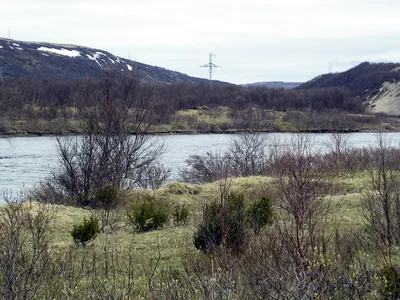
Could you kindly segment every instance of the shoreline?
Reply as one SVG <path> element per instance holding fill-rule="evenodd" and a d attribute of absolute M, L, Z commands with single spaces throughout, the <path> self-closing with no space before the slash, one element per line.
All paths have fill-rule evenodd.
<path fill-rule="evenodd" d="M 151 131 L 145 134 L 152 135 L 203 135 L 208 134 L 212 135 L 227 134 L 259 133 L 312 133 L 316 134 L 321 133 L 334 133 L 338 132 L 343 133 L 373 133 L 378 132 L 378 130 L 370 129 L 351 129 L 341 130 L 319 129 L 312 129 L 296 131 L 284 130 L 277 131 L 265 130 L 256 130 L 234 129 L 229 130 L 184 130 L 162 131 Z M 81 132 L 69 132 L 28 132 L 4 133 L 0 134 L 0 138 L 30 137 L 37 137 L 46 136 L 50 137 L 63 136 L 71 136 L 84 134 Z M 400 132 L 400 130 L 384 130 L 387 132 Z M 136 133 L 130 133 L 133 135 Z"/>

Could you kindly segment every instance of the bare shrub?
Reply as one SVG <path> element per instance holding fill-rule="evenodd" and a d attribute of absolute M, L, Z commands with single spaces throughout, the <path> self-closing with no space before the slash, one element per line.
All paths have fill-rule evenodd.
<path fill-rule="evenodd" d="M 180 179 L 185 182 L 196 184 L 200 184 L 204 183 L 213 182 L 225 177 L 225 171 L 228 167 L 230 162 L 228 157 L 222 156 L 211 152 L 207 152 L 206 156 L 194 155 L 190 156 L 186 161 L 188 167 L 180 170 L 179 173 Z"/>
<path fill-rule="evenodd" d="M 325 299 L 364 299 L 374 288 L 374 273 L 368 265 L 368 258 L 357 256 L 358 251 L 357 247 L 351 255 L 346 255 L 344 261 L 341 254 L 335 253 L 333 249 L 317 248 L 312 256 L 299 265 L 296 260 L 284 245 L 285 241 L 281 239 L 279 232 L 275 231 L 268 231 L 257 239 L 251 241 L 247 251 L 240 261 L 238 267 L 244 288 L 260 298 L 265 299 L 312 299 L 316 298 Z M 342 248 L 355 246 L 351 244 L 342 244 Z"/>
<path fill-rule="evenodd" d="M 370 235 L 379 244 L 390 247 L 400 243 L 400 203 L 399 174 L 397 170 L 393 169 L 400 157 L 392 155 L 394 150 L 390 147 L 390 142 L 383 132 L 377 133 L 377 149 L 373 154 L 371 163 L 370 180 L 370 188 L 366 192 L 362 202 L 364 216 L 367 222 Z"/>
<path fill-rule="evenodd" d="M 274 181 L 276 204 L 278 207 L 277 213 L 280 214 L 279 221 L 277 222 L 281 237 L 284 241 L 284 247 L 291 253 L 291 257 L 299 259 L 300 261 L 312 254 L 315 248 L 321 246 L 324 241 L 324 229 L 329 209 L 329 203 L 325 198 L 328 192 L 327 185 L 324 181 L 326 177 L 326 173 L 319 170 L 315 167 L 318 157 L 314 155 L 315 151 L 313 141 L 311 136 L 306 134 L 298 134 L 289 141 L 286 147 L 277 147 L 279 158 L 276 162 L 274 170 L 276 178 Z"/>
<path fill-rule="evenodd" d="M 197 155 L 191 155 L 186 161 L 187 167 L 180 170 L 180 178 L 182 181 L 199 184 L 217 181 L 225 177 L 241 177 L 262 175 L 266 175 L 269 170 L 269 164 L 271 159 L 271 155 L 267 150 L 268 135 L 257 133 L 246 133 L 241 135 L 237 138 L 232 140 L 229 148 L 224 154 L 216 154 L 208 151 L 205 156 Z"/>
<path fill-rule="evenodd" d="M 131 299 L 134 292 L 136 270 L 130 245 L 123 252 L 114 239 L 106 239 L 102 246 L 98 248 L 94 247 L 79 248 L 77 247 L 69 247 L 54 255 L 51 273 L 53 277 L 44 296 L 53 299 Z"/>
<path fill-rule="evenodd" d="M 28 202 L 25 203 L 20 200 L 16 201 L 12 201 L 10 196 L 6 194 L 5 199 L 7 204 L 1 208 L 0 213 L 0 293 L 2 298 L 7 299 L 34 299 L 36 295 L 46 288 L 46 276 L 51 263 L 51 257 L 49 253 L 49 237 L 53 215 L 50 209 L 45 206 Z"/>
<path fill-rule="evenodd" d="M 131 186 L 135 187 L 136 186 L 143 189 L 150 189 L 154 190 L 160 187 L 167 182 L 171 174 L 171 168 L 165 167 L 162 163 L 158 162 L 153 162 L 149 166 L 141 168 L 139 171 L 138 169 L 135 175 L 134 173 L 135 178 L 131 178 Z"/>
<path fill-rule="evenodd" d="M 264 175 L 267 173 L 268 163 L 269 162 L 267 150 L 267 142 L 269 137 L 267 134 L 253 133 L 243 133 L 237 138 L 232 140 L 228 151 L 226 155 L 229 156 L 229 161 L 232 175 L 236 177 L 242 177 Z"/>
<path fill-rule="evenodd" d="M 92 95 L 88 94 L 88 101 L 91 106 L 87 106 L 80 111 L 84 135 L 77 137 L 57 137 L 61 168 L 54 174 L 53 180 L 60 190 L 78 206 L 97 206 L 92 196 L 96 191 L 108 184 L 112 184 L 120 188 L 126 187 L 129 183 L 131 177 L 135 178 L 135 174 L 155 161 L 161 153 L 161 148 L 147 133 L 149 129 L 154 123 L 154 116 L 151 109 L 153 99 L 151 91 L 141 91 L 139 78 L 117 80 L 113 74 L 105 73 L 100 83 L 101 93 Z"/>
<path fill-rule="evenodd" d="M 326 145 L 329 152 L 327 156 L 328 156 L 330 169 L 334 172 L 337 177 L 340 177 L 346 169 L 347 156 L 346 154 L 350 152 L 351 148 L 350 149 L 349 141 L 350 135 L 340 132 L 332 132 L 329 136 L 330 140 Z"/>

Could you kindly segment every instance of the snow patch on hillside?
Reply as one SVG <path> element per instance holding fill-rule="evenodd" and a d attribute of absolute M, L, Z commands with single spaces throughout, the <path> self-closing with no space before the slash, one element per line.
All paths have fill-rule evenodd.
<path fill-rule="evenodd" d="M 0 45 L 0 49 L 2 49 L 4 47 Z"/>
<path fill-rule="evenodd" d="M 41 51 L 53 53 L 60 55 L 71 57 L 76 57 L 80 56 L 80 52 L 76 50 L 68 50 L 63 48 L 59 49 L 43 47 L 41 47 L 36 50 Z"/>
<path fill-rule="evenodd" d="M 97 53 L 99 52 L 97 52 L 92 55 L 94 56 L 92 56 L 88 54 L 85 55 L 89 58 L 89 59 L 94 61 L 101 67 L 102 67 L 101 63 L 98 60 L 100 56 L 101 55 Z"/>
<path fill-rule="evenodd" d="M 97 51 L 96 54 L 99 55 L 108 56 L 106 54 L 99 51 Z"/>
<path fill-rule="evenodd" d="M 386 113 L 390 115 L 400 115 L 400 82 L 393 83 L 385 82 L 380 89 L 379 93 L 373 97 L 368 101 L 368 108 L 370 112 L 376 113 L 381 112 Z"/>
<path fill-rule="evenodd" d="M 133 69 L 131 65 L 127 64 L 126 65 L 129 71 L 132 71 Z"/>

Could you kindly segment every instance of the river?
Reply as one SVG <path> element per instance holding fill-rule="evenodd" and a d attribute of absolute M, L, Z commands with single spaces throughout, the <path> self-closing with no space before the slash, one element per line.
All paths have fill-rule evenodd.
<path fill-rule="evenodd" d="M 47 176 L 53 171 L 57 169 L 58 163 L 58 156 L 56 144 L 56 138 L 51 136 L 39 137 L 16 137 L 0 139 L 0 190 L 6 190 L 10 191 L 15 195 L 22 189 L 32 187 Z M 172 169 L 172 179 L 176 179 L 179 168 L 184 167 L 186 159 L 193 154 L 204 154 L 209 151 L 222 153 L 227 149 L 231 140 L 238 137 L 237 135 L 229 134 L 202 134 L 200 135 L 166 135 L 156 136 L 157 139 L 165 144 L 167 150 L 163 158 L 163 163 Z M 376 142 L 376 134 L 372 133 L 354 133 L 349 135 L 349 143 L 355 147 L 366 147 L 373 146 Z M 316 144 L 322 146 L 330 140 L 330 134 L 310 134 L 314 139 Z M 273 133 L 268 135 L 268 140 L 274 141 L 278 138 L 282 140 L 288 139 L 294 135 L 290 133 Z M 396 147 L 398 144 L 400 133 L 388 133 L 389 138 Z"/>

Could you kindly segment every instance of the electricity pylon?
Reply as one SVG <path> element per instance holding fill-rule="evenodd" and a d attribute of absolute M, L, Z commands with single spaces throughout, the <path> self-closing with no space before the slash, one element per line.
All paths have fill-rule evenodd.
<path fill-rule="evenodd" d="M 212 81 L 212 75 L 213 69 L 218 67 L 220 66 L 218 66 L 213 63 L 212 62 L 212 57 L 215 56 L 217 56 L 211 53 L 209 55 L 209 63 L 207 64 L 205 64 L 199 67 L 205 67 L 209 68 L 209 80 Z"/>

